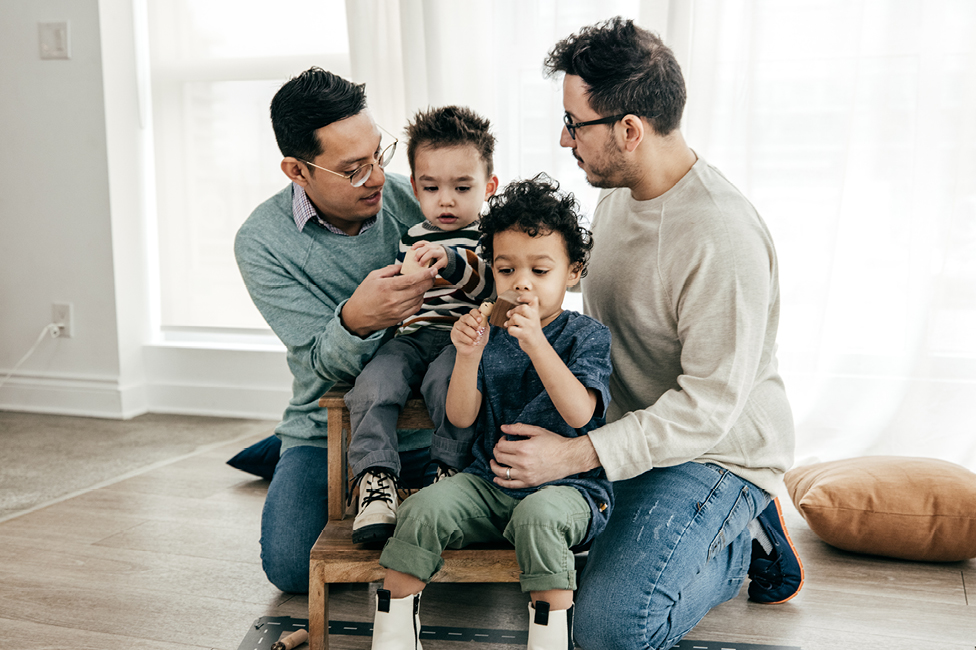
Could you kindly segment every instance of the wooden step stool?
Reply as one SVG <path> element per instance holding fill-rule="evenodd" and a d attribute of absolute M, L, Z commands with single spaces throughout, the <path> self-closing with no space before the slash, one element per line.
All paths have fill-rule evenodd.
<path fill-rule="evenodd" d="M 328 590 L 331 583 L 356 583 L 382 581 L 386 571 L 378 563 L 381 550 L 367 549 L 351 542 L 352 518 L 346 518 L 347 480 L 346 449 L 351 429 L 342 391 L 329 391 L 319 401 L 319 406 L 328 409 L 328 497 L 329 521 L 310 551 L 309 590 L 309 642 L 311 650 L 328 650 Z M 435 582 L 518 582 L 520 572 L 513 547 L 500 548 L 477 548 L 443 551 L 443 568 L 431 579 Z M 398 429 L 434 428 L 424 403 L 420 398 L 408 400 L 398 420 Z"/>

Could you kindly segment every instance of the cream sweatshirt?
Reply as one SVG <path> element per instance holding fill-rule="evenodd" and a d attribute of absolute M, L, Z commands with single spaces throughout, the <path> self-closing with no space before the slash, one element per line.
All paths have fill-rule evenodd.
<path fill-rule="evenodd" d="M 594 246 L 587 276 L 582 283 L 584 311 L 607 325 L 612 333 L 611 401 L 605 426 L 588 433 L 610 480 L 628 479 L 655 467 L 676 465 L 687 461 L 716 463 L 773 494 L 781 492 L 782 474 L 792 466 L 794 449 L 793 419 L 782 380 L 778 374 L 775 349 L 780 303 L 777 260 L 770 232 L 751 204 L 720 172 L 699 158 L 690 171 L 664 195 L 648 201 L 634 200 L 629 189 L 619 188 L 602 192 L 593 220 Z"/>

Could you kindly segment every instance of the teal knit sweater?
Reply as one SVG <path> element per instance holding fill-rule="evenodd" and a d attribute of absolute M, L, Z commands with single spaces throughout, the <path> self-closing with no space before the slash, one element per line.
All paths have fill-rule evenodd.
<path fill-rule="evenodd" d="M 294 221 L 292 207 L 292 189 L 290 185 L 257 207 L 238 231 L 235 242 L 235 256 L 245 284 L 254 303 L 271 328 L 287 348 L 287 361 L 293 377 L 293 395 L 276 430 L 282 441 L 282 451 L 296 445 L 326 446 L 327 413 L 318 406 L 318 398 L 338 382 L 352 383 L 365 364 L 393 331 L 382 330 L 362 339 L 346 330 L 339 317 L 342 307 L 369 272 L 395 262 L 400 238 L 410 227 L 424 219 L 407 179 L 403 176 L 388 174 L 383 193 L 383 204 L 375 225 L 357 236 L 337 235 L 310 221 L 300 232 Z"/>

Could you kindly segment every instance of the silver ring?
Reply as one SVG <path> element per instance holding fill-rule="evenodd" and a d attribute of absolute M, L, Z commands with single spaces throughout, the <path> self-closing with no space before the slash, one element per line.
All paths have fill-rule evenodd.
<path fill-rule="evenodd" d="M 510 467 L 506 469 L 506 476 L 507 480 L 512 480 L 511 473 L 511 469 Z"/>

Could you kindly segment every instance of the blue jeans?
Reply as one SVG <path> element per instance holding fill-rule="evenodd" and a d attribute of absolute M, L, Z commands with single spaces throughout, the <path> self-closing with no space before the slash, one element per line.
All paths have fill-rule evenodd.
<path fill-rule="evenodd" d="M 713 607 L 736 596 L 746 577 L 751 557 L 752 538 L 746 526 L 767 506 L 771 498 L 762 489 L 715 465 L 690 462 L 672 467 L 655 468 L 635 478 L 614 483 L 615 507 L 604 532 L 593 542 L 581 580 L 576 604 L 575 635 L 577 644 L 586 649 L 667 649 L 678 643 Z"/>
<path fill-rule="evenodd" d="M 327 449 L 313 446 L 290 447 L 282 454 L 269 487 L 262 515 L 261 554 L 263 568 L 270 582 L 283 591 L 295 593 L 307 593 L 309 585 L 309 552 L 328 520 Z M 407 487 L 418 487 L 431 483 L 436 467 L 427 467 L 430 457 L 428 449 L 400 452 L 401 479 Z"/>

